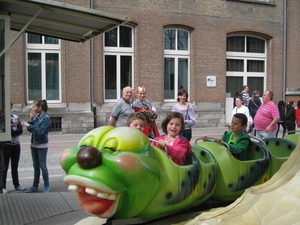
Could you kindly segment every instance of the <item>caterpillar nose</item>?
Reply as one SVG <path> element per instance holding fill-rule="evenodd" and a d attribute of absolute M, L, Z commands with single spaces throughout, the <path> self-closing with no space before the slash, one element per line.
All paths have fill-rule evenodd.
<path fill-rule="evenodd" d="M 76 158 L 77 162 L 81 168 L 86 169 L 91 169 L 101 165 L 101 158 L 102 156 L 99 150 L 98 149 L 92 146 L 83 146 L 79 151 Z"/>

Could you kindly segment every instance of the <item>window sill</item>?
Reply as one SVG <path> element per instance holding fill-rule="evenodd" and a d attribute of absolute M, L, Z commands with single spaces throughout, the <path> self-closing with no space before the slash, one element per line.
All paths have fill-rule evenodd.
<path fill-rule="evenodd" d="M 277 5 L 273 2 L 262 1 L 256 0 L 225 0 L 228 1 L 242 2 L 249 3 L 260 4 L 273 6 Z"/>

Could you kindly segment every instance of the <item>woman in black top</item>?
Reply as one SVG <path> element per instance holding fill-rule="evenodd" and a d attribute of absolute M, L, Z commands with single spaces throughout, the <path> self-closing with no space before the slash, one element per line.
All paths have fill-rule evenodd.
<path fill-rule="evenodd" d="M 284 137 L 286 130 L 286 119 L 285 106 L 286 106 L 284 101 L 282 100 L 278 102 L 278 108 L 280 116 L 280 119 L 277 124 L 278 124 L 278 128 L 276 134 L 276 136 L 277 138 L 280 128 L 281 125 L 283 128 L 282 138 Z"/>
<path fill-rule="evenodd" d="M 252 95 L 252 97 L 249 102 L 248 109 L 249 107 L 249 112 L 251 116 L 253 121 L 257 111 L 261 104 L 261 100 L 259 98 L 260 92 L 256 90 L 255 90 Z M 251 125 L 251 130 L 253 130 L 254 126 L 255 126 L 253 122 Z M 254 131 L 254 137 L 256 134 L 255 129 Z"/>
<path fill-rule="evenodd" d="M 290 101 L 287 105 L 286 118 L 286 125 L 288 133 L 289 134 L 295 134 L 296 127 L 295 120 L 295 111 L 296 111 L 294 107 L 294 101 Z M 290 132 L 290 131 L 294 131 L 295 132 Z"/>

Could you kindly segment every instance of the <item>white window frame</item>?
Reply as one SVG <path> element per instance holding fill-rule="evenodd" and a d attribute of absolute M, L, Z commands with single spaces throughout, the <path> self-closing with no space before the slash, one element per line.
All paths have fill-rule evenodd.
<path fill-rule="evenodd" d="M 104 53 L 103 62 L 103 80 L 104 78 L 103 87 L 103 96 L 105 96 L 105 56 L 108 55 L 112 55 L 116 56 L 117 60 L 117 66 L 116 64 L 117 72 L 116 70 L 117 76 L 117 81 L 116 94 L 117 98 L 115 99 L 104 99 L 105 102 L 116 102 L 122 94 L 121 79 L 120 81 L 121 75 L 121 70 L 120 72 L 121 66 L 121 56 L 131 56 L 132 60 L 132 88 L 134 88 L 134 40 L 134 28 L 131 26 L 126 26 L 131 28 L 132 30 L 131 35 L 132 35 L 131 39 L 132 41 L 131 46 L 133 47 L 119 47 L 120 39 L 120 26 L 118 26 L 117 29 L 117 47 L 110 47 L 112 46 L 106 47 L 105 44 L 105 35 L 104 33 L 103 44 Z M 121 25 L 124 26 L 126 25 Z"/>
<path fill-rule="evenodd" d="M 174 72 L 175 70 L 174 79 L 174 99 L 164 99 L 164 102 L 172 102 L 177 101 L 178 85 L 178 59 L 180 58 L 184 58 L 188 59 L 187 84 L 188 85 L 187 90 L 189 93 L 190 83 L 190 31 L 185 29 L 173 28 L 165 28 L 164 31 L 167 30 L 176 30 L 175 39 L 176 46 L 176 50 L 164 49 L 164 58 L 173 58 L 175 59 Z M 188 50 L 177 50 L 177 32 L 178 30 L 182 30 L 188 32 Z"/>
<path fill-rule="evenodd" d="M 227 37 L 236 36 L 244 36 L 245 40 L 244 52 L 236 52 L 226 51 L 226 59 L 236 59 L 243 60 L 244 62 L 244 66 L 243 71 L 226 71 L 226 78 L 227 76 L 234 77 L 243 77 L 243 84 L 248 86 L 247 82 L 247 78 L 250 77 L 259 77 L 264 79 L 264 90 L 266 89 L 267 75 L 267 40 L 263 38 L 251 35 L 247 35 L 242 34 L 238 35 L 231 35 Z M 246 40 L 247 40 L 246 37 L 253 37 L 261 39 L 265 41 L 265 49 L 264 53 L 247 53 L 246 50 L 247 44 Z M 264 68 L 264 72 L 247 72 L 247 60 L 263 60 L 265 61 Z M 231 122 L 232 116 L 233 98 L 231 97 L 226 97 L 225 109 L 226 119 L 225 117 L 226 124 L 230 124 Z M 243 87 L 238 87 L 237 91 L 238 91 Z M 249 87 L 252 88 L 254 87 Z"/>
<path fill-rule="evenodd" d="M 42 43 L 28 43 L 28 34 L 26 34 L 26 78 L 27 102 L 31 103 L 35 100 L 29 100 L 28 87 L 28 54 L 31 53 L 40 53 L 41 55 L 42 67 L 41 69 L 42 73 L 42 99 L 46 99 L 48 103 L 61 103 L 62 96 L 61 89 L 61 43 L 60 38 L 58 44 L 44 44 L 44 36 L 42 36 Z M 59 100 L 48 100 L 46 97 L 46 53 L 57 53 L 59 58 Z"/>
<path fill-rule="evenodd" d="M 248 35 L 231 35 L 234 36 L 244 36 L 246 40 L 246 36 L 247 37 L 253 37 L 261 39 L 265 41 L 265 53 L 257 53 L 237 52 L 231 52 L 227 51 L 226 54 L 226 59 L 234 59 L 243 60 L 244 62 L 244 70 L 242 71 L 226 71 L 226 76 L 235 77 L 243 77 L 243 84 L 247 86 L 247 78 L 250 77 L 262 77 L 264 80 L 264 89 L 266 89 L 266 84 L 267 64 L 267 56 L 266 51 L 267 53 L 266 44 L 266 40 L 260 37 Z M 247 60 L 260 60 L 265 62 L 264 67 L 264 72 L 247 72 Z M 245 40 L 245 44 L 244 48 L 246 51 L 246 42 Z"/>

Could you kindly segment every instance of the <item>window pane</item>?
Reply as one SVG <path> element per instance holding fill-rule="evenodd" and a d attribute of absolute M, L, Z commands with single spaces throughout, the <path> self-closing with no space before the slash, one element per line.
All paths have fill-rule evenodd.
<path fill-rule="evenodd" d="M 59 43 L 59 39 L 51 37 L 44 36 L 46 37 L 44 37 L 45 39 L 45 44 L 58 44 Z"/>
<path fill-rule="evenodd" d="M 105 35 L 105 46 L 108 46 L 117 47 L 117 28 L 115 28 L 111 30 L 106 32 Z"/>
<path fill-rule="evenodd" d="M 264 61 L 256 60 L 247 60 L 247 72 L 264 72 Z"/>
<path fill-rule="evenodd" d="M 252 37 L 247 37 L 247 52 L 258 53 L 265 53 L 265 42 L 264 40 Z"/>
<path fill-rule="evenodd" d="M 245 37 L 243 36 L 236 36 L 232 37 L 228 37 L 227 40 L 227 51 L 241 52 L 245 52 Z"/>
<path fill-rule="evenodd" d="M 49 100 L 59 100 L 59 54 L 57 53 L 46 53 L 46 99 Z"/>
<path fill-rule="evenodd" d="M 244 60 L 229 59 L 225 60 L 227 61 L 226 67 L 226 71 L 242 71 L 243 73 L 244 69 Z"/>
<path fill-rule="evenodd" d="M 123 26 L 120 26 L 120 47 L 132 47 L 132 28 Z"/>
<path fill-rule="evenodd" d="M 115 99 L 117 98 L 116 91 L 117 80 L 116 73 L 116 64 L 117 66 L 116 56 L 109 55 L 105 55 L 105 98 L 108 99 Z"/>
<path fill-rule="evenodd" d="M 35 43 L 42 44 L 42 35 L 40 35 L 28 33 L 28 43 Z"/>
<path fill-rule="evenodd" d="M 188 59 L 186 58 L 179 58 L 178 67 L 178 90 L 183 88 L 187 90 L 188 90 Z"/>
<path fill-rule="evenodd" d="M 178 50 L 188 50 L 188 32 L 186 31 L 180 30 L 176 31 L 178 32 L 177 39 L 178 37 Z"/>
<path fill-rule="evenodd" d="M 235 97 L 236 92 L 241 92 L 241 91 L 243 84 L 243 77 L 235 77 L 227 76 L 226 79 L 226 93 L 231 93 L 231 97 Z"/>
<path fill-rule="evenodd" d="M 41 80 L 41 53 L 28 53 L 28 96 L 29 100 L 31 100 L 42 99 Z"/>
<path fill-rule="evenodd" d="M 164 33 L 164 43 L 165 41 L 164 46 L 165 44 L 164 48 L 170 50 L 175 50 L 175 38 L 176 30 L 165 30 Z"/>
<path fill-rule="evenodd" d="M 127 86 L 132 86 L 132 57 L 130 56 L 121 56 L 121 86 L 120 88 L 122 89 Z M 122 91 L 121 92 L 122 94 Z"/>
<path fill-rule="evenodd" d="M 164 98 L 167 99 L 174 99 L 175 95 L 174 94 L 174 78 L 175 74 L 174 73 L 175 59 L 173 58 L 165 58 L 164 61 Z"/>
<path fill-rule="evenodd" d="M 250 89 L 249 94 L 251 97 L 254 90 L 258 90 L 261 94 L 260 96 L 262 96 L 262 94 L 264 91 L 264 78 L 262 77 L 248 77 L 247 80 L 247 84 L 251 90 Z"/>

